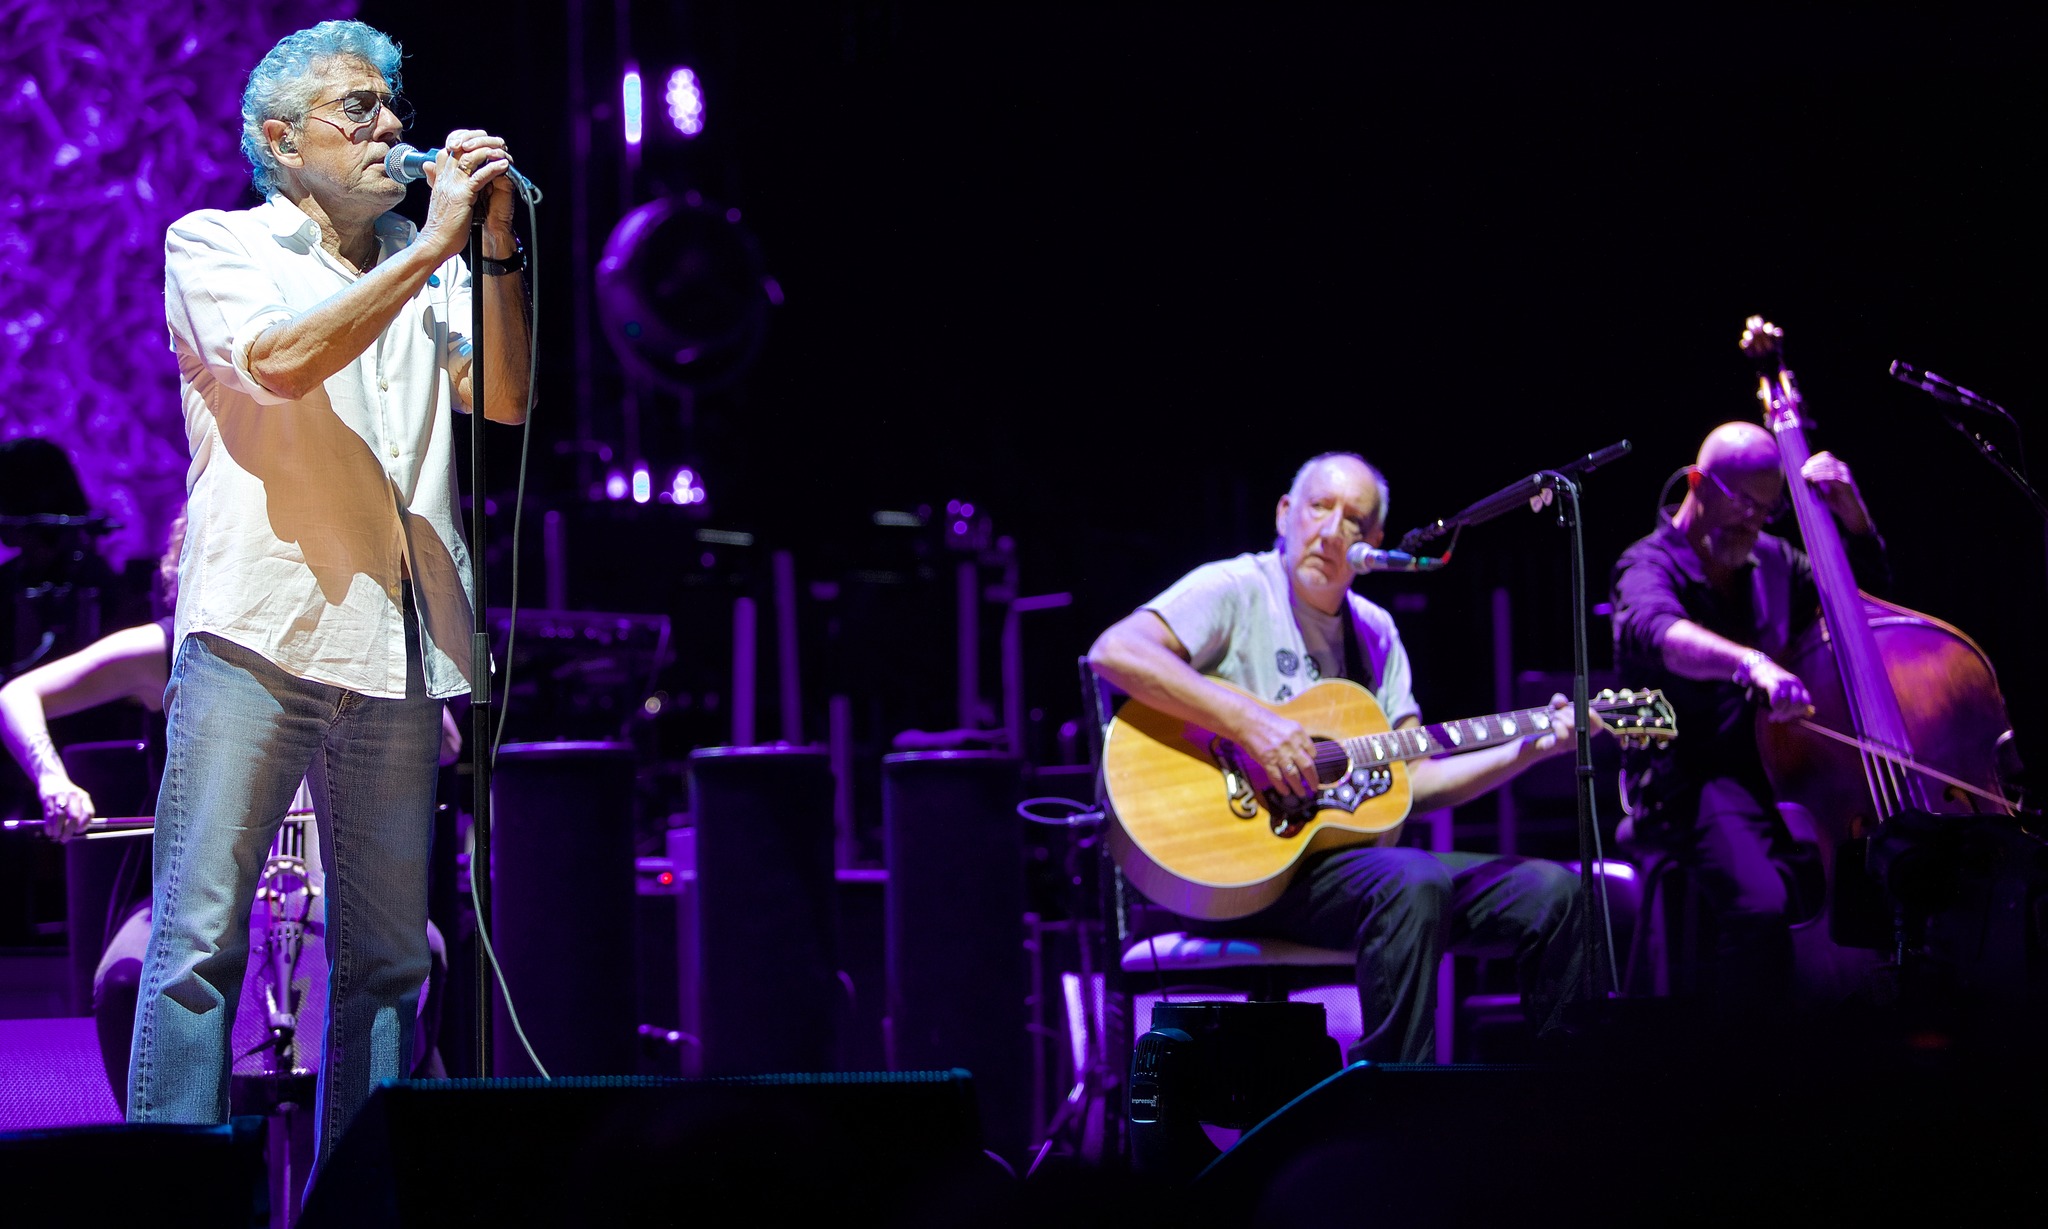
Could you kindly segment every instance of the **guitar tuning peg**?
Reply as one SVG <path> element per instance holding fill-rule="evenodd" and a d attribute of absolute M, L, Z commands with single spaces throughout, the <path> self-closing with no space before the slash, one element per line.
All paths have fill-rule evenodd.
<path fill-rule="evenodd" d="M 1611 688 L 1603 688 L 1598 694 L 1596 698 L 1603 702 L 1612 702 L 1616 697 L 1615 691 Z"/>

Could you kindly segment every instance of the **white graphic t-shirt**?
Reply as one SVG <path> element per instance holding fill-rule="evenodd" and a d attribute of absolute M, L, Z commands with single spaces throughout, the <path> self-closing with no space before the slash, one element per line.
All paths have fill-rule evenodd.
<path fill-rule="evenodd" d="M 1159 615 L 1188 650 L 1195 669 L 1221 678 L 1260 698 L 1279 704 L 1325 678 L 1347 675 L 1341 615 L 1326 615 L 1296 602 L 1278 553 L 1269 551 L 1202 565 L 1141 607 Z M 1349 613 L 1370 678 L 1356 680 L 1372 691 L 1391 725 L 1421 714 L 1413 696 L 1409 662 L 1393 620 L 1384 609 L 1354 593 L 1347 595 Z"/>

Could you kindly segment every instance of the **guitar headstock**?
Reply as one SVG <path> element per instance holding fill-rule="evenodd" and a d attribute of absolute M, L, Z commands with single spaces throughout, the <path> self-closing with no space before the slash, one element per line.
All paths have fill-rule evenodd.
<path fill-rule="evenodd" d="M 1591 707 L 1598 713 L 1609 730 L 1624 747 L 1644 747 L 1668 742 L 1678 734 L 1675 710 L 1660 690 L 1604 689 L 1591 700 Z"/>

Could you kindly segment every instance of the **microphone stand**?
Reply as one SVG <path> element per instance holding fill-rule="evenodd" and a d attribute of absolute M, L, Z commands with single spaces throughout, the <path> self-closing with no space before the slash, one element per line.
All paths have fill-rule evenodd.
<path fill-rule="evenodd" d="M 489 927 L 491 902 L 490 847 L 493 728 L 492 662 L 487 613 L 487 466 L 485 396 L 485 356 L 483 260 L 484 209 L 473 209 L 468 251 L 472 295 L 471 353 L 471 601 L 472 613 L 470 744 L 472 751 L 472 848 L 469 867 L 477 926 L 481 933 Z M 494 989 L 489 958 L 480 937 L 474 953 L 475 1003 L 475 1059 L 477 1079 L 492 1077 Z"/>
<path fill-rule="evenodd" d="M 1421 546 L 1448 533 L 1504 515 L 1525 503 L 1532 503 L 1532 511 L 1544 501 L 1544 492 L 1553 488 L 1556 480 L 1574 478 L 1627 455 L 1633 446 L 1625 440 L 1583 456 L 1557 469 L 1535 473 L 1471 505 L 1452 516 L 1409 531 L 1400 541 L 1399 551 L 1417 555 Z"/>
<path fill-rule="evenodd" d="M 2044 522 L 2044 546 L 2048 546 L 2048 502 L 2025 475 L 2024 446 L 2019 424 L 2011 413 L 1994 401 L 1955 385 L 1935 374 L 1895 360 L 1889 369 L 1894 378 L 1919 389 L 1941 402 L 1984 410 L 1995 414 L 2012 427 L 2019 446 L 2020 465 L 2016 467 L 2006 460 L 2003 451 L 1955 414 L 1945 409 L 1941 412 L 1948 425 L 1969 439 L 1980 454 L 2021 492 Z"/>
<path fill-rule="evenodd" d="M 1573 705 L 1575 727 L 1577 819 L 1582 903 L 1578 941 L 1581 947 L 1580 995 L 1584 1003 L 1599 1001 L 1593 974 L 1603 943 L 1593 924 L 1594 876 L 1600 846 L 1595 809 L 1590 702 L 1590 659 L 1587 629 L 1590 614 L 1586 585 L 1580 492 L 1576 478 L 1628 454 L 1633 446 L 1625 439 L 1556 469 L 1536 472 L 1446 518 L 1409 532 L 1401 539 L 1400 550 L 1410 553 L 1435 537 L 1496 518 L 1525 505 L 1535 511 L 1555 497 L 1560 504 L 1560 524 L 1571 531 L 1569 554 L 1574 656 Z M 1603 878 L 1600 914 L 1607 924 L 1606 945 L 1611 983 L 1618 992 L 1618 971 L 1613 966 L 1612 922 L 1605 905 Z"/>

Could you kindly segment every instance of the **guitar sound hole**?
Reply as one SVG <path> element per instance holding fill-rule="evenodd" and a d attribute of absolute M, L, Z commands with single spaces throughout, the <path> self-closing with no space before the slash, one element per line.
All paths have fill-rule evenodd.
<path fill-rule="evenodd" d="M 1342 780 L 1350 770 L 1350 759 L 1342 746 L 1330 740 L 1318 738 L 1315 742 L 1315 756 L 1318 785 L 1326 786 Z"/>

